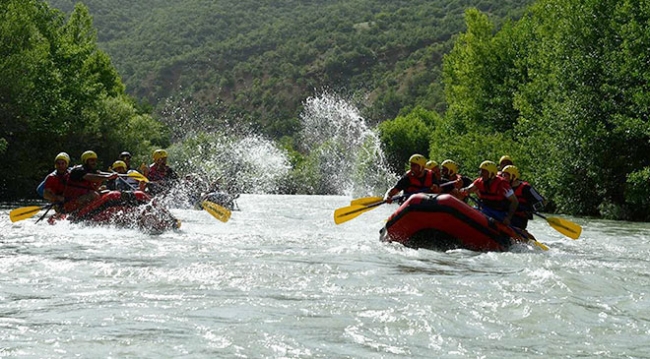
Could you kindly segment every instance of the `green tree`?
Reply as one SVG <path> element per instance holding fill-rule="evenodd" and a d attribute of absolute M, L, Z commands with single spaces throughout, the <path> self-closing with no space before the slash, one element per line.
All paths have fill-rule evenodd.
<path fill-rule="evenodd" d="M 517 164 L 562 211 L 579 214 L 598 215 L 614 218 L 639 218 L 650 209 L 640 198 L 646 187 L 639 185 L 649 164 L 645 154 L 650 148 L 648 117 L 648 71 L 644 65 L 648 60 L 647 47 L 650 43 L 648 24 L 650 13 L 648 7 L 634 1 L 592 0 L 539 0 L 518 23 L 508 24 L 494 35 L 486 17 L 475 10 L 469 10 L 466 17 L 468 30 L 459 36 L 453 50 L 446 56 L 443 71 L 449 108 L 440 130 L 442 135 L 456 136 L 455 144 L 444 146 L 445 151 L 455 150 L 459 157 L 482 153 L 483 148 L 499 148 L 515 157 Z"/>
<path fill-rule="evenodd" d="M 52 160 L 59 151 L 67 151 L 74 159 L 85 150 L 94 149 L 107 166 L 126 145 L 142 149 L 141 144 L 165 144 L 166 131 L 149 116 L 137 112 L 132 100 L 125 95 L 123 85 L 108 56 L 97 48 L 92 21 L 87 8 L 77 4 L 67 20 L 62 13 L 37 0 L 8 0 L 0 3 L 0 75 L 4 80 L 0 86 L 0 136 L 7 166 L 12 170 L 0 173 L 0 191 L 5 199 L 33 196 L 35 187 L 52 167 Z M 129 132 L 135 125 L 141 132 Z"/>
<path fill-rule="evenodd" d="M 532 43 L 526 66 L 529 73 L 534 74 L 522 90 L 517 100 L 524 121 L 519 121 L 519 130 L 526 135 L 526 145 L 537 152 L 545 154 L 546 169 L 539 169 L 540 178 L 553 192 L 560 207 L 568 212 L 597 215 L 602 214 L 605 208 L 622 207 L 617 213 L 625 213 L 626 175 L 647 166 L 647 160 L 642 154 L 648 152 L 648 107 L 646 79 L 649 73 L 642 64 L 649 59 L 644 47 L 650 44 L 648 33 L 648 8 L 635 1 L 604 1 L 542 1 L 533 8 L 531 15 L 520 27 L 520 31 L 528 31 L 536 41 Z"/>
<path fill-rule="evenodd" d="M 393 120 L 383 122 L 379 125 L 380 139 L 388 156 L 389 165 L 397 172 L 401 172 L 412 154 L 417 153 L 428 155 L 429 149 L 430 136 L 432 129 L 439 117 L 436 113 L 421 108 L 418 108 L 404 116 L 399 116 Z"/>

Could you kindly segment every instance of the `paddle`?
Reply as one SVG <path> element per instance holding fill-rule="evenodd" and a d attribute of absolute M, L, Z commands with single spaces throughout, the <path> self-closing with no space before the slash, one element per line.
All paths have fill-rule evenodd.
<path fill-rule="evenodd" d="M 138 181 L 140 181 L 148 183 L 149 181 L 147 177 L 136 171 L 133 171 L 126 174 L 119 174 L 120 177 L 126 176 L 127 177 L 131 177 L 137 180 Z"/>
<path fill-rule="evenodd" d="M 528 239 L 528 241 L 533 243 L 536 246 L 540 248 L 545 251 L 548 251 L 550 248 L 544 244 L 534 239 Z"/>
<path fill-rule="evenodd" d="M 559 232 L 568 237 L 574 240 L 578 239 L 581 234 L 582 230 L 581 226 L 573 222 L 563 219 L 555 217 L 548 217 L 536 212 L 532 212 L 536 215 L 546 220 L 548 224 Z"/>
<path fill-rule="evenodd" d="M 44 209 L 49 209 L 55 204 L 54 203 L 44 206 L 30 206 L 22 207 L 15 209 L 10 212 L 10 218 L 11 222 L 15 222 L 30 218 L 37 214 L 40 211 Z"/>
<path fill-rule="evenodd" d="M 118 174 L 118 179 L 120 180 L 133 191 L 140 190 L 140 189 L 131 183 L 124 179 L 124 177 L 129 177 L 134 179 L 139 182 L 143 182 L 147 183 L 150 181 L 144 176 L 136 171 L 132 171 L 132 172 L 125 174 Z"/>
<path fill-rule="evenodd" d="M 357 205 L 361 205 L 365 206 L 383 201 L 383 197 L 380 197 L 376 196 L 374 197 L 367 197 L 355 199 L 350 202 L 350 206 Z"/>
<path fill-rule="evenodd" d="M 507 226 L 495 219 L 494 221 L 500 225 L 504 227 L 509 228 L 516 232 L 522 237 L 528 241 L 528 243 L 531 243 L 536 246 L 545 251 L 547 251 L 551 248 L 533 238 L 530 238 L 522 232 L 523 230 L 520 231 L 517 227 Z M 472 196 L 468 196 L 468 198 L 478 205 L 481 206 L 482 204 L 480 200 L 475 198 Z"/>
<path fill-rule="evenodd" d="M 519 228 L 510 226 L 508 228 L 512 229 L 513 231 L 517 233 L 524 239 L 525 239 L 529 242 L 545 251 L 549 251 L 549 247 L 533 238 L 532 237 L 526 230 L 520 230 Z"/>
<path fill-rule="evenodd" d="M 215 218 L 224 223 L 228 221 L 231 215 L 231 211 L 215 203 L 210 201 L 204 200 L 201 204 L 203 208 Z"/>
<path fill-rule="evenodd" d="M 375 196 L 376 197 L 366 197 L 355 199 L 354 199 L 350 202 L 350 206 L 359 205 L 367 206 L 373 204 L 383 201 L 383 197 L 379 197 Z M 443 187 L 455 184 L 456 181 L 450 181 L 443 184 L 440 184 L 439 187 Z"/>
<path fill-rule="evenodd" d="M 47 206 L 47 210 L 45 212 L 35 223 L 38 223 L 44 219 L 52 208 L 53 208 L 56 203 L 53 203 Z"/>
<path fill-rule="evenodd" d="M 387 202 L 386 201 L 382 201 L 377 203 L 371 204 L 367 206 L 365 205 L 355 205 L 339 208 L 334 211 L 334 221 L 336 225 L 346 222 L 355 218 L 363 213 L 373 209 Z"/>
<path fill-rule="evenodd" d="M 381 201 L 364 205 L 362 204 L 352 205 L 336 209 L 334 212 L 334 220 L 336 224 L 340 224 L 348 221 L 355 218 L 360 215 L 377 207 L 388 202 L 382 199 Z M 399 195 L 392 197 L 392 201 L 396 201 L 406 196 L 404 195 Z"/>

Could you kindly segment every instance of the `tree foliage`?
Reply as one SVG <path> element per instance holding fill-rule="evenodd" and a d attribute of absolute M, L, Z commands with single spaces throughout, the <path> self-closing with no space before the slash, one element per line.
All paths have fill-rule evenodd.
<path fill-rule="evenodd" d="M 50 0 L 62 13 L 37 0 L 8 0 L 0 4 L 0 151 L 12 171 L 0 174 L 0 188 L 11 197 L 32 191 L 25 183 L 36 183 L 51 166 L 51 158 L 63 149 L 75 156 L 89 147 L 110 158 L 125 148 L 145 155 L 153 147 L 170 143 L 169 130 L 182 129 L 173 140 L 181 140 L 185 134 L 230 127 L 234 131 L 257 132 L 281 141 L 294 166 L 287 179 L 303 182 L 277 191 L 317 193 L 334 192 L 340 185 L 326 186 L 322 175 L 335 154 L 349 152 L 341 144 L 324 137 L 321 152 L 300 151 L 300 114 L 304 99 L 325 88 L 357 102 L 369 123 L 377 124 L 392 167 L 398 170 L 413 152 L 421 152 L 436 160 L 453 159 L 470 175 L 482 160 L 511 154 L 524 177 L 541 190 L 558 210 L 569 213 L 631 219 L 650 219 L 649 153 L 650 147 L 650 68 L 650 8 L 645 1 L 623 0 L 452 1 L 424 0 L 279 1 L 273 4 L 250 0 L 239 1 L 87 0 L 88 8 L 68 0 Z M 197 111 L 211 116 L 184 116 Z M 161 118 L 159 124 L 145 107 Z M 93 29 L 92 13 L 99 31 Z M 371 164 L 360 158 L 361 167 Z"/>
<path fill-rule="evenodd" d="M 393 120 L 385 121 L 379 125 L 380 137 L 385 150 L 389 155 L 389 163 L 394 170 L 398 172 L 403 171 L 405 160 L 415 153 L 419 153 L 426 156 L 429 154 L 430 136 L 440 116 L 432 111 L 428 111 L 422 108 L 417 108 L 408 114 L 403 116 L 399 116 Z"/>
<path fill-rule="evenodd" d="M 124 149 L 144 149 L 145 145 L 163 144 L 168 140 L 164 129 L 150 115 L 138 113 L 132 99 L 126 96 L 120 77 L 106 54 L 97 48 L 95 31 L 87 7 L 78 4 L 67 19 L 62 12 L 51 8 L 40 0 L 8 0 L 0 3 L 0 77 L 4 79 L 0 85 L 0 152 L 4 152 L 3 160 L 9 170 L 0 173 L 0 191 L 5 199 L 32 196 L 35 187 L 51 167 L 57 152 L 66 151 L 75 159 L 86 149 L 95 149 L 107 166 Z M 140 132 L 129 132 L 137 128 Z"/>
<path fill-rule="evenodd" d="M 484 157 L 498 159 L 498 151 L 510 153 L 526 175 L 546 193 L 563 212 L 633 219 L 649 218 L 650 208 L 645 200 L 650 194 L 643 182 L 647 177 L 648 158 L 645 154 L 650 150 L 648 79 L 650 75 L 647 65 L 650 42 L 650 9 L 644 2 L 603 0 L 540 0 L 517 22 L 504 26 L 496 33 L 485 15 L 474 9 L 466 13 L 467 31 L 458 36 L 453 49 L 445 56 L 444 67 L 445 90 L 449 110 L 441 127 L 464 148 L 473 149 L 467 153 L 457 152 L 462 160 L 479 161 Z M 443 147 L 448 150 L 455 148 L 456 144 Z"/>
<path fill-rule="evenodd" d="M 130 94 L 153 105 L 160 112 L 171 103 L 182 106 L 188 99 L 202 107 L 218 104 L 222 116 L 246 114 L 256 131 L 276 139 L 299 132 L 295 119 L 301 111 L 302 100 L 323 89 L 331 90 L 347 98 L 354 98 L 362 105 L 364 117 L 375 123 L 396 117 L 402 108 L 423 105 L 441 112 L 445 109 L 440 67 L 443 55 L 452 47 L 452 36 L 463 29 L 462 13 L 468 6 L 476 6 L 497 19 L 518 15 L 531 0 L 476 0 L 460 1 L 438 0 L 337 0 L 261 2 L 257 0 L 183 1 L 147 0 L 85 0 L 95 19 L 100 47 L 110 55 L 123 78 Z M 74 2 L 70 0 L 48 0 L 52 5 L 66 12 L 71 11 Z"/>

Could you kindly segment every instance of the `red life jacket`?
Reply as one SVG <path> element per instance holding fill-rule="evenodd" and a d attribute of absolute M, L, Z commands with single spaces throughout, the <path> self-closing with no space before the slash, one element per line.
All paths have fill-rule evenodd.
<path fill-rule="evenodd" d="M 420 177 L 415 177 L 410 170 L 406 173 L 409 179 L 409 186 L 404 191 L 405 194 L 411 194 L 425 192 L 425 193 L 430 191 L 430 189 L 434 183 L 434 175 L 432 171 L 425 169 L 424 172 L 424 176 Z"/>
<path fill-rule="evenodd" d="M 52 194 L 57 195 L 63 195 L 65 191 L 68 179 L 69 172 L 67 171 L 63 174 L 58 174 L 56 170 L 47 176 L 44 182 L 44 189 L 49 190 Z"/>
<path fill-rule="evenodd" d="M 168 167 L 164 165 L 163 169 L 159 169 L 158 166 L 157 167 L 155 163 L 149 166 L 149 172 L 147 176 L 150 181 L 155 181 L 153 182 L 167 180 L 168 178 Z"/>
<path fill-rule="evenodd" d="M 520 181 L 522 182 L 515 188 L 513 188 L 515 196 L 518 198 L 519 205 L 514 215 L 524 218 L 532 218 L 532 214 L 530 212 L 530 203 L 529 205 L 528 200 L 524 195 L 524 190 L 527 186 L 530 187 L 529 183 L 524 181 Z"/>
<path fill-rule="evenodd" d="M 73 180 L 68 174 L 68 180 L 63 194 L 66 202 L 73 200 L 85 194 L 90 192 L 95 191 L 100 187 L 101 183 L 89 181 L 84 179 L 78 180 Z M 71 171 L 71 172 L 79 169 L 84 167 L 81 165 L 76 165 Z M 87 173 L 93 173 L 91 171 Z"/>
<path fill-rule="evenodd" d="M 495 176 L 490 182 L 488 187 L 481 177 L 474 183 L 479 190 L 479 197 L 484 205 L 492 209 L 500 211 L 507 211 L 510 203 L 502 190 L 504 184 L 510 187 L 506 180 L 501 177 Z"/>

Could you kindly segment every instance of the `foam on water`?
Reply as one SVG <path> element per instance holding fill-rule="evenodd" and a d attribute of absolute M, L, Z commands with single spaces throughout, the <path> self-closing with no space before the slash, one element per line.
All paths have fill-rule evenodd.
<path fill-rule="evenodd" d="M 332 209 L 348 205 L 350 197 L 326 196 L 244 195 L 238 200 L 241 208 L 224 224 L 203 211 L 176 208 L 171 212 L 183 222 L 181 229 L 154 236 L 134 230 L 61 223 L 53 226 L 30 219 L 11 224 L 8 214 L 15 205 L 0 207 L 0 340 L 2 357 L 156 357 L 220 358 L 224 357 L 411 358 L 449 357 L 460 358 L 547 357 L 648 358 L 648 349 L 642 345 L 650 332 L 648 287 L 650 283 L 650 225 L 573 218 L 585 228 L 577 242 L 560 236 L 545 221 L 531 220 L 530 230 L 552 250 L 497 253 L 479 253 L 462 250 L 443 252 L 410 249 L 395 243 L 380 243 L 378 231 L 396 206 L 381 206 L 339 226 L 332 222 Z"/>

